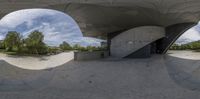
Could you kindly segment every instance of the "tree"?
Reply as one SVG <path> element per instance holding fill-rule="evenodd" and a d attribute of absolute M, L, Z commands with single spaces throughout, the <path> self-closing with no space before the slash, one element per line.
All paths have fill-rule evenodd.
<path fill-rule="evenodd" d="M 43 42 L 44 38 L 44 34 L 43 36 L 42 32 L 40 32 L 36 30 L 37 31 L 34 31 L 31 33 L 30 34 L 28 37 L 25 41 L 25 45 L 28 49 L 28 51 L 32 54 L 43 54 L 47 53 L 47 47 L 45 43 Z"/>
<path fill-rule="evenodd" d="M 65 51 L 66 50 L 72 50 L 72 46 L 71 48 L 70 44 L 68 44 L 68 43 L 64 41 L 61 45 L 60 43 L 60 48 Z"/>
<path fill-rule="evenodd" d="M 75 44 L 73 47 L 74 50 L 78 50 L 82 47 L 78 44 Z"/>
<path fill-rule="evenodd" d="M 5 45 L 3 41 L 4 40 L 0 40 L 0 49 L 5 49 Z"/>
<path fill-rule="evenodd" d="M 21 39 L 22 37 L 19 35 L 21 34 L 14 31 L 10 31 L 12 32 L 8 32 L 5 38 L 4 43 L 5 47 L 7 51 L 13 51 L 15 47 L 16 52 L 17 51 L 20 49 Z"/>
<path fill-rule="evenodd" d="M 88 49 L 86 50 L 91 52 L 94 51 L 99 49 L 94 46 L 87 46 L 86 48 Z"/>

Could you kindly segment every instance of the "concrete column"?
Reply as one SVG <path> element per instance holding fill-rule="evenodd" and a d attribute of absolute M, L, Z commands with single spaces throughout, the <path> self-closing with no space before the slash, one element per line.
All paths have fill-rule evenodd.
<path fill-rule="evenodd" d="M 123 58 L 128 56 L 133 53 L 139 51 L 137 52 L 139 53 L 146 52 L 145 50 L 151 50 L 145 46 L 151 47 L 148 45 L 157 40 L 161 38 L 165 37 L 165 28 L 157 26 L 140 26 L 142 27 L 137 27 L 121 33 L 113 38 L 111 40 L 110 50 L 111 52 L 111 56 Z M 140 51 L 138 50 L 142 49 L 142 51 Z M 139 55 L 141 54 L 137 54 L 135 55 Z M 147 51 L 149 52 L 151 51 Z"/>
<path fill-rule="evenodd" d="M 197 23 L 193 23 L 194 22 L 190 23 L 184 23 L 176 24 L 166 27 L 166 34 L 165 38 L 162 39 L 158 41 L 158 50 L 160 50 L 160 54 L 165 54 L 173 43 L 186 31 L 196 25 L 197 25 Z"/>

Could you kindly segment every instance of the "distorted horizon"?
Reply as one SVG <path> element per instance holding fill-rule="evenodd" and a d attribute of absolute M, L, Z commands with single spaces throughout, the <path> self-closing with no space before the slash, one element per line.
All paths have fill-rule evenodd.
<path fill-rule="evenodd" d="M 82 46 L 100 46 L 101 42 L 105 42 L 105 40 L 89 37 L 83 37 L 83 35 L 79 27 L 75 21 L 68 15 L 62 12 L 54 10 L 46 9 L 24 9 L 26 10 L 21 10 L 10 13 L 3 17 L 0 21 L 0 40 L 3 40 L 8 32 L 9 31 L 15 31 L 21 33 L 21 34 L 25 39 L 32 31 L 37 30 L 43 33 L 44 35 L 44 41 L 47 45 L 52 46 L 57 46 L 63 42 L 64 41 L 65 41 L 72 45 L 77 44 L 78 44 Z"/>

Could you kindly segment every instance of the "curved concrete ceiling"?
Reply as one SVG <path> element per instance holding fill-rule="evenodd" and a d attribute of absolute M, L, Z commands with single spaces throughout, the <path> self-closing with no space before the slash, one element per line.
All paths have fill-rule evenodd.
<path fill-rule="evenodd" d="M 30 1 L 26 0 L 0 0 L 0 17 L 1 17 L 13 11 L 30 8 L 46 8 L 58 10 L 66 13 L 73 17 L 77 21 L 83 33 L 87 36 L 99 37 L 100 36 L 105 36 L 109 33 L 114 32 L 121 30 L 124 30 L 139 26 L 150 25 L 162 26 L 166 27 L 174 24 L 190 22 L 197 23 L 200 19 L 200 0 L 34 0 Z"/>

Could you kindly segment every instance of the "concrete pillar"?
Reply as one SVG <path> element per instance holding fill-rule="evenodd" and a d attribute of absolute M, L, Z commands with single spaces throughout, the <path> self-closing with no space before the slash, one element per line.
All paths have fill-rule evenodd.
<path fill-rule="evenodd" d="M 110 50 L 111 56 L 122 58 L 129 56 L 129 55 L 134 56 L 134 55 L 133 53 L 138 51 L 138 53 L 143 53 L 148 54 L 146 53 L 148 49 L 148 52 L 151 52 L 150 49 L 151 46 L 148 46 L 148 45 L 157 40 L 161 38 L 165 37 L 165 28 L 157 26 L 140 26 L 142 27 L 137 27 L 121 33 L 120 34 L 116 36 L 111 39 Z M 136 55 L 143 55 L 141 54 L 135 54 Z M 141 51 L 139 50 L 142 49 Z"/>
<path fill-rule="evenodd" d="M 165 38 L 162 39 L 158 41 L 158 48 L 160 49 L 158 49 L 160 52 L 160 54 L 165 54 L 173 43 L 186 31 L 196 25 L 198 24 L 196 23 L 179 23 L 181 24 L 176 24 L 169 26 L 165 28 L 166 32 L 166 34 Z"/>

